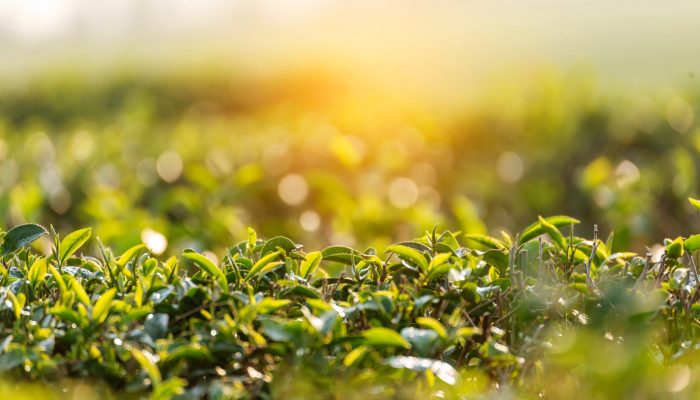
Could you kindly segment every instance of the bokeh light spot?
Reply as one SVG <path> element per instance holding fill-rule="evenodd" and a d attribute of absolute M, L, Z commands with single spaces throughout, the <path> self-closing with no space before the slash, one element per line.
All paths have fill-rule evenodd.
<path fill-rule="evenodd" d="M 640 177 L 640 172 L 638 168 L 635 164 L 628 160 L 623 160 L 617 167 L 615 171 L 616 180 L 617 186 L 623 189 L 638 181 Z"/>
<path fill-rule="evenodd" d="M 498 158 L 496 168 L 496 172 L 501 180 L 506 183 L 516 183 L 522 178 L 524 171 L 524 163 L 522 159 L 518 154 L 508 151 L 501 154 Z"/>
<path fill-rule="evenodd" d="M 674 97 L 669 101 L 666 112 L 667 120 L 670 126 L 676 131 L 680 133 L 686 133 L 692 126 L 694 119 L 694 112 L 691 106 L 683 99 L 679 97 Z"/>
<path fill-rule="evenodd" d="M 307 210 L 302 213 L 299 219 L 299 223 L 304 230 L 310 232 L 314 232 L 318 230 L 320 226 L 321 222 L 320 216 L 315 212 L 311 210 Z"/>
<path fill-rule="evenodd" d="M 405 209 L 414 205 L 418 199 L 419 195 L 419 191 L 415 182 L 408 178 L 400 177 L 395 179 L 390 183 L 389 190 L 389 200 L 392 205 L 398 208 Z"/>
<path fill-rule="evenodd" d="M 170 150 L 160 155 L 157 161 L 156 168 L 159 176 L 166 182 L 171 183 L 177 180 L 181 176 L 183 169 L 183 163 L 181 158 L 177 152 Z"/>
<path fill-rule="evenodd" d="M 278 193 L 281 200 L 288 205 L 298 205 L 304 202 L 308 195 L 308 184 L 303 176 L 296 174 L 290 174 L 283 177 L 280 181 L 278 187 Z"/>
<path fill-rule="evenodd" d="M 162 254 L 166 249 L 168 245 L 167 238 L 161 233 L 146 227 L 141 233 L 141 240 L 149 249 L 153 254 L 158 255 Z"/>

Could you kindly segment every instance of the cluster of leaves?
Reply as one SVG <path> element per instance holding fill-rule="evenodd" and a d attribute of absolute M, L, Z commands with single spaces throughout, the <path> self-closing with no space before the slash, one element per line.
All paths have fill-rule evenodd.
<path fill-rule="evenodd" d="M 611 240 L 586 239 L 573 235 L 574 218 L 559 216 L 539 219 L 515 238 L 431 231 L 417 240 L 390 245 L 383 254 L 372 248 L 361 251 L 338 245 L 310 252 L 284 236 L 261 241 L 252 229 L 247 240 L 230 247 L 219 263 L 191 249 L 163 261 L 153 257 L 144 245 L 136 245 L 117 257 L 99 243 L 99 257 L 76 254 L 91 235 L 89 227 L 62 237 L 37 225 L 20 225 L 4 234 L 0 272 L 0 370 L 7 379 L 59 382 L 68 378 L 99 380 L 120 396 L 167 398 L 317 397 L 322 396 L 415 398 L 418 394 L 446 396 L 485 395 L 506 385 L 527 394 L 557 393 L 539 379 L 557 359 L 558 338 L 588 334 L 616 338 L 637 345 L 643 331 L 654 339 L 641 347 L 644 354 L 655 354 L 660 365 L 682 358 L 700 338 L 700 282 L 692 253 L 700 248 L 700 235 L 669 240 L 659 261 L 629 253 L 611 253 Z M 53 239 L 53 251 L 47 256 L 36 255 L 28 246 L 45 233 Z M 622 395 L 630 388 L 617 382 Z M 561 232 L 564 227 L 573 227 L 568 235 Z"/>

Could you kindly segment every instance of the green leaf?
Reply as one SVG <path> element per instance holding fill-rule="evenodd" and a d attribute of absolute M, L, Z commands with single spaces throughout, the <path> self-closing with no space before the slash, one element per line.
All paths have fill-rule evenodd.
<path fill-rule="evenodd" d="M 427 356 L 431 354 L 440 340 L 439 335 L 434 331 L 430 329 L 422 329 L 411 327 L 407 327 L 401 330 L 401 336 L 410 343 L 412 351 L 423 356 Z"/>
<path fill-rule="evenodd" d="M 213 262 L 203 255 L 193 252 L 186 252 L 181 256 L 193 262 L 202 269 L 216 281 L 222 290 L 226 291 L 228 288 L 228 282 L 226 276 L 222 270 L 216 266 Z"/>
<path fill-rule="evenodd" d="M 164 313 L 157 313 L 153 314 L 149 314 L 144 323 L 144 329 L 152 339 L 159 339 L 167 336 L 168 333 L 169 315 Z"/>
<path fill-rule="evenodd" d="M 213 357 L 207 348 L 197 343 L 182 345 L 169 352 L 162 361 L 165 364 L 173 363 L 182 359 L 190 361 L 212 361 Z"/>
<path fill-rule="evenodd" d="M 162 377 L 159 369 L 156 364 L 156 357 L 150 353 L 136 349 L 136 348 L 129 346 L 128 348 L 134 358 L 141 366 L 146 372 L 155 386 L 162 382 Z"/>
<path fill-rule="evenodd" d="M 312 252 L 305 255 L 305 259 L 301 263 L 299 269 L 299 273 L 301 277 L 305 279 L 309 276 L 313 274 L 322 259 L 322 252 Z"/>
<path fill-rule="evenodd" d="M 114 298 L 116 294 L 116 288 L 112 288 L 104 292 L 95 303 L 92 312 L 92 319 L 100 323 L 104 322 L 108 315 L 111 307 L 111 303 Z"/>
<path fill-rule="evenodd" d="M 482 258 L 486 263 L 495 267 L 499 272 L 502 276 L 506 274 L 509 264 L 509 256 L 502 250 L 489 250 L 483 253 Z"/>
<path fill-rule="evenodd" d="M 374 346 L 386 346 L 399 347 L 407 349 L 410 349 L 410 343 L 394 330 L 382 327 L 376 327 L 368 330 L 363 333 L 364 340 L 364 344 Z"/>
<path fill-rule="evenodd" d="M 468 234 L 464 236 L 466 239 L 480 244 L 488 248 L 493 249 L 506 249 L 506 246 L 500 241 L 496 239 L 486 235 L 478 234 Z"/>
<path fill-rule="evenodd" d="M 527 227 L 522 233 L 519 240 L 519 244 L 522 244 L 539 236 L 547 232 L 543 225 L 539 221 Z M 551 217 L 545 218 L 545 221 L 557 228 L 560 228 L 580 223 L 580 221 L 574 218 L 566 216 L 553 216 Z"/>
<path fill-rule="evenodd" d="M 697 210 L 700 211 L 700 200 L 692 198 L 689 197 L 688 200 L 691 205 Z"/>
<path fill-rule="evenodd" d="M 696 251 L 696 250 L 700 249 L 700 234 L 696 234 L 689 237 L 684 241 L 684 245 L 686 250 L 690 252 Z"/>
<path fill-rule="evenodd" d="M 59 258 L 61 263 L 63 263 L 71 256 L 90 238 L 91 234 L 91 228 L 85 228 L 73 232 L 67 235 L 60 243 L 60 254 Z"/>
<path fill-rule="evenodd" d="M 35 224 L 23 224 L 10 229 L 5 236 L 2 248 L 2 254 L 5 255 L 16 251 L 23 247 L 27 246 L 43 235 L 49 233 L 42 226 Z"/>
<path fill-rule="evenodd" d="M 347 265 L 352 265 L 352 263 L 359 263 L 363 258 L 362 254 L 356 250 L 345 246 L 330 246 L 321 251 L 322 256 L 324 260 L 328 261 L 341 263 Z"/>
<path fill-rule="evenodd" d="M 419 267 L 423 271 L 427 270 L 428 264 L 426 259 L 421 252 L 412 248 L 402 245 L 390 245 L 386 250 L 386 252 L 392 252 L 396 254 L 401 258 Z"/>
<path fill-rule="evenodd" d="M 247 281 L 254 277 L 258 274 L 262 272 L 263 268 L 264 268 L 276 258 L 280 255 L 280 251 L 276 251 L 266 255 L 258 260 L 251 268 L 246 276 L 244 280 Z"/>
<path fill-rule="evenodd" d="M 554 242 L 560 249 L 566 251 L 567 247 L 568 248 L 566 240 L 562 234 L 557 228 L 556 226 L 540 216 L 538 218 L 540 225 L 544 231 L 543 233 L 547 233 Z"/>
<path fill-rule="evenodd" d="M 296 250 L 296 246 L 294 242 L 288 238 L 283 236 L 278 236 L 270 239 L 263 245 L 259 255 L 264 256 L 275 251 L 279 248 L 283 249 L 285 253 L 289 253 Z"/>

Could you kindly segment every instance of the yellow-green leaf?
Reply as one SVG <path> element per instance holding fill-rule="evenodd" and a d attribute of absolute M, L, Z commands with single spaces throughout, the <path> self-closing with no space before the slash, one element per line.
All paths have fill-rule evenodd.
<path fill-rule="evenodd" d="M 116 294 L 116 288 L 112 288 L 103 293 L 95 303 L 92 312 L 92 319 L 100 323 L 104 321 L 107 317 L 110 309 L 110 305 Z"/>
<path fill-rule="evenodd" d="M 60 243 L 60 256 L 59 258 L 62 264 L 64 262 L 71 256 L 90 238 L 91 232 L 91 228 L 85 228 L 73 232 L 67 235 Z"/>
<path fill-rule="evenodd" d="M 688 198 L 688 200 L 693 207 L 697 210 L 700 211 L 700 200 L 692 198 Z"/>
<path fill-rule="evenodd" d="M 388 346 L 399 347 L 407 349 L 410 349 L 410 343 L 404 339 L 401 335 L 392 329 L 381 327 L 376 327 L 368 330 L 363 333 L 364 340 L 364 344 L 374 346 Z"/>
<path fill-rule="evenodd" d="M 28 272 L 28 279 L 32 288 L 36 288 L 36 286 L 44 280 L 47 273 L 48 269 L 46 258 L 40 257 L 35 260 L 30 268 Z"/>
<path fill-rule="evenodd" d="M 433 318 L 427 317 L 416 317 L 416 322 L 423 327 L 431 329 L 437 333 L 443 339 L 447 338 L 447 332 L 445 328 L 441 322 Z"/>
<path fill-rule="evenodd" d="M 50 265 L 49 264 L 48 269 L 48 270 L 53 277 L 59 287 L 61 293 L 66 293 L 67 289 L 66 285 L 64 280 L 56 268 Z"/>
<path fill-rule="evenodd" d="M 123 269 L 129 261 L 130 261 L 147 247 L 143 244 L 139 244 L 132 247 L 125 252 L 118 258 L 117 263 Z"/>
<path fill-rule="evenodd" d="M 500 241 L 496 239 L 486 235 L 480 234 L 469 234 L 465 235 L 466 240 L 470 240 L 480 244 L 488 248 L 495 249 L 506 249 L 506 246 Z"/>
<path fill-rule="evenodd" d="M 696 251 L 696 250 L 700 249 L 700 234 L 695 234 L 697 235 L 692 235 L 686 239 L 685 238 L 684 245 L 685 249 L 690 252 Z"/>
<path fill-rule="evenodd" d="M 301 262 L 299 269 L 299 273 L 301 277 L 305 279 L 309 276 L 313 274 L 322 259 L 322 255 L 321 252 L 311 252 L 306 255 L 305 260 Z"/>
<path fill-rule="evenodd" d="M 449 258 L 453 255 L 449 253 L 441 253 L 436 255 L 431 259 L 428 270 L 431 271 L 435 268 L 440 266 L 450 259 Z"/>
<path fill-rule="evenodd" d="M 539 221 L 538 221 L 524 229 L 519 239 L 519 243 L 522 244 L 547 232 Z M 558 228 L 580 223 L 580 221 L 574 218 L 566 216 L 553 216 L 545 218 L 546 222 Z"/>
<path fill-rule="evenodd" d="M 366 346 L 358 346 L 358 347 L 349 352 L 346 356 L 343 361 L 343 366 L 348 367 L 354 365 L 366 353 L 368 349 Z"/>
<path fill-rule="evenodd" d="M 402 245 L 392 245 L 387 248 L 386 252 L 392 252 L 398 255 L 399 257 L 416 265 L 425 271 L 428 266 L 426 259 L 421 252 L 412 248 Z"/>
<path fill-rule="evenodd" d="M 463 328 L 459 328 L 456 332 L 456 336 L 459 337 L 468 337 L 476 335 L 480 335 L 482 333 L 480 328 L 476 327 L 461 327 Z"/>
<path fill-rule="evenodd" d="M 9 299 L 11 303 L 13 308 L 13 312 L 16 318 L 16 319 L 20 319 L 24 301 L 24 296 L 21 292 L 17 297 L 11 290 L 7 290 L 6 293 L 7 298 Z"/>
<path fill-rule="evenodd" d="M 539 215 L 538 220 L 541 226 L 544 231 L 543 233 L 547 233 L 554 242 L 560 249 L 565 250 L 568 248 L 566 240 L 562 234 L 557 228 L 556 226 L 552 224 Z"/>
<path fill-rule="evenodd" d="M 154 385 L 156 385 L 162 382 L 162 377 L 159 368 L 157 367 L 156 360 L 155 356 L 148 352 L 139 350 L 133 347 L 129 346 L 129 350 L 134 358 L 139 364 L 146 372 L 150 378 Z"/>
<path fill-rule="evenodd" d="M 215 280 L 222 290 L 228 290 L 228 282 L 226 276 L 222 270 L 216 266 L 213 262 L 203 255 L 193 252 L 187 252 L 183 253 L 183 257 L 193 262 L 202 269 Z"/>
<path fill-rule="evenodd" d="M 85 305 L 90 306 L 91 302 L 89 297 L 82 285 L 78 282 L 76 278 L 71 275 L 65 275 L 69 283 L 69 288 L 75 293 L 77 298 Z"/>
<path fill-rule="evenodd" d="M 684 251 L 684 242 L 682 237 L 678 237 L 670 243 L 665 247 L 665 252 L 667 257 L 670 258 L 675 259 L 679 258 L 683 255 Z"/>
<path fill-rule="evenodd" d="M 254 277 L 262 271 L 264 267 L 277 257 L 280 255 L 280 251 L 275 251 L 264 256 L 259 259 L 251 268 L 246 276 L 244 280 L 247 281 Z"/>
<path fill-rule="evenodd" d="M 248 247 L 249 251 L 251 251 L 255 248 L 257 241 L 257 234 L 256 232 L 253 228 L 249 227 L 247 228 L 248 240 Z"/>

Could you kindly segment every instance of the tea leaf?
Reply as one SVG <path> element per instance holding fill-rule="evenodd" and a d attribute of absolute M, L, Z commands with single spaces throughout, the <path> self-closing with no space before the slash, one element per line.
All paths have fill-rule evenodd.
<path fill-rule="evenodd" d="M 305 279 L 312 275 L 320 263 L 322 259 L 322 252 L 311 252 L 306 255 L 304 260 L 301 263 L 299 269 L 299 275 Z"/>
<path fill-rule="evenodd" d="M 410 343 L 398 333 L 392 329 L 381 327 L 376 327 L 368 330 L 363 333 L 364 340 L 364 344 L 372 346 L 386 346 L 401 347 L 406 349 L 410 349 Z"/>
<path fill-rule="evenodd" d="M 182 254 L 182 257 L 191 261 L 204 270 L 219 286 L 224 291 L 228 290 L 228 282 L 226 276 L 223 271 L 219 268 L 210 260 L 206 257 L 200 254 L 193 252 L 186 252 Z"/>
<path fill-rule="evenodd" d="M 34 262 L 30 268 L 28 272 L 28 278 L 30 285 L 34 290 L 38 285 L 38 284 L 44 281 L 47 273 L 48 272 L 47 259 L 43 257 L 38 257 Z"/>
<path fill-rule="evenodd" d="M 412 248 L 402 245 L 392 245 L 387 248 L 385 252 L 392 252 L 396 254 L 401 258 L 419 267 L 423 271 L 427 270 L 428 264 L 426 259 L 421 252 Z"/>
<path fill-rule="evenodd" d="M 2 247 L 2 254 L 5 255 L 16 251 L 23 247 L 27 246 L 42 236 L 48 233 L 44 227 L 36 224 L 22 224 L 11 229 L 6 233 Z"/>
<path fill-rule="evenodd" d="M 63 240 L 60 243 L 60 252 L 59 259 L 62 264 L 71 256 L 90 238 L 91 234 L 91 228 L 85 228 L 73 232 L 65 236 Z"/>
<path fill-rule="evenodd" d="M 156 365 L 155 356 L 145 351 L 139 350 L 133 347 L 129 347 L 129 350 L 134 358 L 141 366 L 146 372 L 150 378 L 152 382 L 156 385 L 161 384 L 162 378 L 160 371 Z"/>
<path fill-rule="evenodd" d="M 92 319 L 100 323 L 104 322 L 108 315 L 110 310 L 112 301 L 116 294 L 116 288 L 112 288 L 103 293 L 102 294 L 95 303 L 92 312 Z"/>

